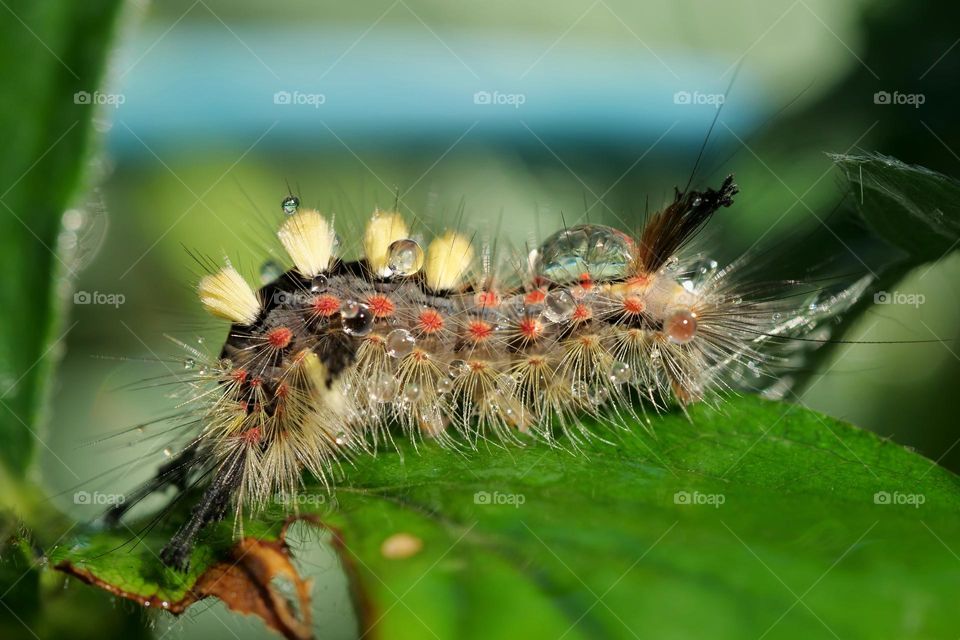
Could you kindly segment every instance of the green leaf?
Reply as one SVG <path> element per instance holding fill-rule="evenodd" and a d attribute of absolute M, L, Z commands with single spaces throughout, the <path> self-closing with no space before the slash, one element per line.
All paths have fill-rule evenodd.
<path fill-rule="evenodd" d="M 958 546 L 960 483 L 954 475 L 912 452 L 872 434 L 796 406 L 744 396 L 713 408 L 703 405 L 655 419 L 653 436 L 634 425 L 620 432 L 597 426 L 617 444 L 592 443 L 579 454 L 540 446 L 485 450 L 459 455 L 428 445 L 358 460 L 334 495 L 335 509 L 320 491 L 315 501 L 301 500 L 300 508 L 332 529 L 355 592 L 361 627 L 377 637 L 511 637 L 802 638 L 945 637 L 957 628 L 953 604 L 959 560 L 949 546 Z M 232 524 L 224 523 L 201 539 L 188 574 L 176 574 L 161 567 L 155 555 L 182 517 L 182 510 L 149 533 L 141 545 L 108 552 L 131 537 L 130 531 L 87 533 L 51 551 L 54 565 L 137 599 L 181 598 L 217 558 L 225 558 Z M 274 536 L 283 516 L 275 510 L 262 518 L 252 536 Z"/>
<path fill-rule="evenodd" d="M 0 104 L 0 133 L 5 145 L 0 161 L 0 308 L 6 310 L 0 316 L 0 451 L 0 474 L 16 479 L 28 471 L 36 446 L 38 420 L 59 341 L 65 329 L 57 293 L 57 281 L 70 275 L 68 261 L 59 254 L 60 217 L 75 198 L 82 181 L 92 134 L 90 124 L 94 107 L 74 102 L 76 92 L 94 93 L 99 87 L 106 53 L 122 2 L 118 0 L 93 0 L 81 2 L 58 2 L 54 0 L 7 0 L 0 9 L 0 63 L 7 94 Z"/>
<path fill-rule="evenodd" d="M 914 263 L 938 260 L 960 245 L 960 181 L 919 166 L 908 165 L 890 157 L 875 154 L 865 155 L 832 155 L 833 159 L 843 170 L 852 187 L 852 195 L 861 214 L 876 232 L 889 243 L 907 252 Z"/>

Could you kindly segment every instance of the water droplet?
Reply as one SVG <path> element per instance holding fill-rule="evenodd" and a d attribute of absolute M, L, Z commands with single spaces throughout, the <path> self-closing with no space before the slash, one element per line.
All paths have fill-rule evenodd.
<path fill-rule="evenodd" d="M 559 231 L 546 239 L 537 251 L 535 267 L 536 273 L 554 282 L 561 283 L 579 281 L 583 274 L 587 274 L 593 280 L 609 280 L 624 277 L 627 273 L 636 253 L 635 245 L 632 239 L 621 231 L 602 225 L 585 224 Z"/>
<path fill-rule="evenodd" d="M 689 310 L 683 309 L 674 312 L 668 317 L 664 323 L 664 331 L 672 342 L 676 344 L 685 344 L 689 342 L 696 336 L 697 330 L 697 322 L 696 315 Z"/>
<path fill-rule="evenodd" d="M 423 389 L 421 385 L 415 382 L 408 382 L 403 388 L 402 395 L 403 400 L 409 403 L 415 402 L 421 399 L 423 395 Z"/>
<path fill-rule="evenodd" d="M 570 389 L 572 396 L 579 399 L 584 398 L 587 396 L 588 391 L 586 383 L 580 380 L 572 382 Z"/>
<path fill-rule="evenodd" d="M 291 195 L 284 198 L 281 204 L 282 210 L 288 215 L 292 215 L 296 213 L 299 207 L 300 201 L 298 197 Z"/>
<path fill-rule="evenodd" d="M 168 447 L 164 448 L 162 454 L 166 457 L 172 457 L 173 453 L 172 449 Z"/>
<path fill-rule="evenodd" d="M 587 392 L 587 399 L 591 404 L 600 405 L 604 403 L 609 397 L 609 392 L 606 387 L 599 385 L 592 385 Z"/>
<path fill-rule="evenodd" d="M 280 264 L 273 260 L 267 260 L 260 265 L 259 276 L 261 284 L 265 285 L 274 281 L 283 274 L 283 269 Z"/>
<path fill-rule="evenodd" d="M 184 362 L 184 369 L 187 370 L 191 370 L 195 368 L 196 367 L 196 363 L 195 359 L 191 358 L 187 358 Z"/>
<path fill-rule="evenodd" d="M 417 242 L 408 238 L 395 240 L 388 248 L 388 267 L 392 275 L 403 276 L 409 276 L 415 274 L 422 268 L 424 261 L 424 252 Z"/>
<path fill-rule="evenodd" d="M 348 440 L 346 432 L 342 431 L 338 432 L 335 438 L 335 443 L 341 446 L 347 444 Z"/>
<path fill-rule="evenodd" d="M 571 294 L 565 289 L 556 289 L 547 294 L 544 306 L 543 315 L 549 322 L 556 323 L 568 320 L 572 317 L 576 309 L 576 303 Z"/>
<path fill-rule="evenodd" d="M 381 373 L 371 385 L 369 394 L 372 401 L 383 403 L 391 402 L 396 396 L 398 388 L 398 382 L 394 376 L 387 373 Z"/>
<path fill-rule="evenodd" d="M 453 390 L 454 384 L 453 380 L 448 377 L 444 377 L 437 381 L 436 388 L 437 392 L 441 394 L 448 393 Z"/>
<path fill-rule="evenodd" d="M 407 329 L 396 329 L 387 334 L 386 340 L 386 351 L 389 356 L 395 358 L 402 358 L 411 353 L 415 346 L 416 340 L 412 334 Z"/>
<path fill-rule="evenodd" d="M 372 331 L 374 327 L 374 315 L 366 305 L 350 301 L 344 304 L 341 309 L 343 331 L 347 334 L 352 336 L 361 337 L 369 335 Z"/>
<path fill-rule="evenodd" d="M 618 385 L 630 382 L 632 375 L 631 367 L 626 363 L 617 361 L 611 367 L 609 377 L 610 381 Z"/>
<path fill-rule="evenodd" d="M 448 374 L 453 378 L 455 378 L 467 375 L 470 371 L 470 366 L 466 361 L 459 359 L 450 361 L 448 368 Z"/>
<path fill-rule="evenodd" d="M 780 322 L 782 318 L 782 314 L 778 312 L 777 312 L 773 314 L 772 318 L 774 322 Z"/>
<path fill-rule="evenodd" d="M 318 293 L 325 290 L 327 287 L 328 280 L 326 276 L 322 274 L 320 274 L 311 279 L 310 291 L 313 293 Z"/>

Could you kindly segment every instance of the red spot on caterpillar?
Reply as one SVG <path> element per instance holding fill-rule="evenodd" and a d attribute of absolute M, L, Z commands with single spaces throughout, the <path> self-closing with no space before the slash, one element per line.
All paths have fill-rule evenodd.
<path fill-rule="evenodd" d="M 518 327 L 520 334 L 525 338 L 529 340 L 535 340 L 540 337 L 543 331 L 543 327 L 540 321 L 534 318 L 529 317 L 525 317 L 520 320 Z"/>
<path fill-rule="evenodd" d="M 623 308 L 625 312 L 632 315 L 636 315 L 642 313 L 645 309 L 645 303 L 643 299 L 638 296 L 631 295 L 624 298 L 623 301 Z"/>
<path fill-rule="evenodd" d="M 635 275 L 627 280 L 627 284 L 633 287 L 644 287 L 649 284 L 650 280 L 650 275 L 643 273 Z"/>
<path fill-rule="evenodd" d="M 575 309 L 572 318 L 573 322 L 583 322 L 590 319 L 592 316 L 592 312 L 590 308 L 586 305 L 582 304 L 578 304 Z"/>
<path fill-rule="evenodd" d="M 592 278 L 589 273 L 582 273 L 579 278 L 580 285 L 583 289 L 588 290 L 593 287 L 593 282 Z"/>
<path fill-rule="evenodd" d="M 481 291 L 476 294 L 475 299 L 477 306 L 486 307 L 497 307 L 500 303 L 500 297 L 493 291 Z"/>
<path fill-rule="evenodd" d="M 293 334 L 292 330 L 286 327 L 278 327 L 267 332 L 266 338 L 271 347 L 278 349 L 286 348 L 292 340 Z"/>
<path fill-rule="evenodd" d="M 246 431 L 241 434 L 241 438 L 248 444 L 255 444 L 260 442 L 262 435 L 260 427 L 254 427 Z"/>
<path fill-rule="evenodd" d="M 424 333 L 429 334 L 435 333 L 441 330 L 444 324 L 444 320 L 442 315 L 434 309 L 427 309 L 421 312 L 418 320 L 420 328 Z"/>
<path fill-rule="evenodd" d="M 255 377 L 251 379 L 249 383 L 250 387 L 254 387 L 255 388 L 261 386 L 263 380 L 259 377 Z"/>
<path fill-rule="evenodd" d="M 286 398 L 289 393 L 289 386 L 285 383 L 280 383 L 277 387 L 275 393 L 275 397 L 280 398 Z"/>
<path fill-rule="evenodd" d="M 536 289 L 526 294 L 524 301 L 528 304 L 538 304 L 543 303 L 546 297 L 546 293 L 541 289 Z"/>
<path fill-rule="evenodd" d="M 235 383 L 243 384 L 246 380 L 248 376 L 248 372 L 244 369 L 237 369 L 231 373 L 231 378 Z"/>
<path fill-rule="evenodd" d="M 471 320 L 467 325 L 467 337 L 474 342 L 481 342 L 491 337 L 493 333 L 493 327 L 488 323 L 482 320 Z"/>
<path fill-rule="evenodd" d="M 381 294 L 371 295 L 367 300 L 367 303 L 375 318 L 389 317 L 391 315 L 395 312 L 396 308 L 395 304 L 391 301 L 389 297 Z"/>
<path fill-rule="evenodd" d="M 327 294 L 319 296 L 313 300 L 312 307 L 315 313 L 321 316 L 328 317 L 333 315 L 338 312 L 341 306 L 341 300 L 335 296 Z"/>

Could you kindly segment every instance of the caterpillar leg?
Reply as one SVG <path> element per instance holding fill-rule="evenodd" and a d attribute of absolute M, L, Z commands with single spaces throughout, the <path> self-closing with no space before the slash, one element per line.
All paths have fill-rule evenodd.
<path fill-rule="evenodd" d="M 189 565 L 190 554 L 197 536 L 202 529 L 208 525 L 222 520 L 234 495 L 241 483 L 247 450 L 239 448 L 216 469 L 213 479 L 191 512 L 190 518 L 178 530 L 160 552 L 160 559 L 164 564 L 185 572 Z"/>

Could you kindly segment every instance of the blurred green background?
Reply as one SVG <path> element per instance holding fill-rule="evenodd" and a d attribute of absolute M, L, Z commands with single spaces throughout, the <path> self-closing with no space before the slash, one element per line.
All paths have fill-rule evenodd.
<path fill-rule="evenodd" d="M 823 262 L 824 248 L 803 241 L 831 221 L 844 189 L 825 152 L 878 151 L 955 176 L 960 173 L 955 112 L 960 10 L 903 2 L 806 0 L 713 2 L 660 0 L 635 3 L 622 0 L 458 3 L 405 0 L 360 3 L 232 0 L 134 2 L 110 61 L 106 84 L 90 94 L 105 149 L 97 161 L 103 186 L 66 218 L 78 227 L 77 250 L 88 264 L 75 289 L 118 304 L 74 304 L 43 463 L 43 476 L 59 507 L 80 518 L 94 517 L 97 508 L 72 501 L 74 486 L 121 464 L 119 472 L 83 485 L 90 490 L 126 489 L 147 476 L 164 458 L 164 438 L 135 433 L 104 441 L 97 438 L 174 411 L 178 389 L 148 383 L 178 363 L 180 351 L 165 335 L 215 351 L 226 327 L 203 317 L 191 289 L 199 269 L 185 250 L 231 260 L 253 280 L 270 251 L 281 198 L 291 189 L 308 204 L 334 213 L 347 251 L 356 250 L 357 231 L 374 207 L 399 204 L 428 230 L 450 224 L 462 202 L 468 226 L 516 246 L 581 218 L 631 228 L 685 185 L 722 95 L 733 82 L 694 184 L 709 186 L 733 171 L 742 189 L 736 205 L 716 218 L 706 247 L 721 260 L 735 257 L 758 242 L 785 275 L 802 276 Z M 803 403 L 907 444 L 956 471 L 960 466 L 954 403 L 949 401 L 960 380 L 959 348 L 949 344 L 842 345 L 802 392 Z M 950 257 L 909 274 L 894 291 L 923 296 L 923 305 L 873 304 L 845 338 L 876 341 L 956 339 L 960 314 L 957 258 Z M 221 635 L 224 623 L 240 636 L 265 634 L 259 622 L 226 614 L 222 605 L 203 605 L 180 621 L 161 623 L 163 637 Z M 331 570 L 317 605 L 341 612 L 342 628 L 331 628 L 329 637 L 349 637 L 353 631 L 343 579 Z M 840 245 L 826 271 L 863 268 Z M 328 568 L 336 562 L 321 548 L 305 560 Z M 147 379 L 144 390 L 126 388 Z"/>

